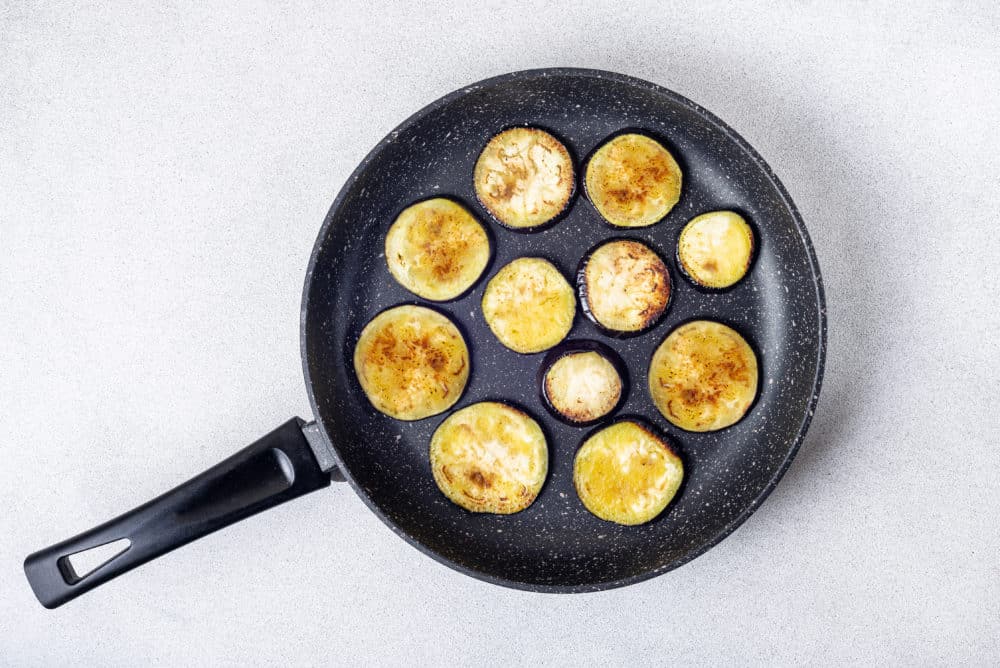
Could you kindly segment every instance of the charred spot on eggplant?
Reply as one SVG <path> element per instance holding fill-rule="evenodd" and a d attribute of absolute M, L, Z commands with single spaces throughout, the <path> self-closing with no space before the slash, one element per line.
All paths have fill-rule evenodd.
<path fill-rule="evenodd" d="M 536 353 L 553 347 L 565 338 L 572 327 L 576 306 L 573 289 L 555 266 L 542 258 L 519 258 L 504 266 L 487 284 L 481 303 L 485 320 L 494 334 L 502 344 L 518 353 Z"/>
<path fill-rule="evenodd" d="M 577 493 L 587 510 L 601 519 L 624 525 L 637 525 L 651 521 L 663 511 L 679 491 L 684 475 L 683 463 L 668 442 L 643 425 L 631 420 L 623 420 L 598 431 L 585 440 L 575 456 L 573 478 Z"/>
<path fill-rule="evenodd" d="M 456 403 L 464 391 L 470 371 L 470 360 L 467 345 L 457 326 L 446 316 L 429 308 L 412 305 L 402 305 L 384 311 L 371 320 L 362 331 L 354 351 L 355 371 L 366 397 L 377 410 L 396 419 L 410 421 L 424 418 L 444 412 Z"/>
<path fill-rule="evenodd" d="M 588 160 L 584 181 L 586 195 L 603 218 L 613 226 L 631 228 L 650 226 L 663 219 L 681 198 L 682 172 L 674 157 L 662 144 L 643 134 L 627 133 L 615 136 L 599 147 Z"/>
<path fill-rule="evenodd" d="M 477 198 L 496 220 L 507 227 L 526 230 L 539 227 L 551 222 L 566 210 L 573 195 L 575 180 L 572 158 L 564 144 L 550 134 L 537 128 L 516 127 L 500 132 L 489 141 L 477 160 L 474 170 L 474 185 Z"/>
<path fill-rule="evenodd" d="M 670 300 L 672 289 L 669 271 L 666 264 L 657 253 L 641 242 L 627 239 L 619 239 L 602 243 L 587 254 L 581 263 L 577 276 L 578 289 L 585 314 L 598 326 L 609 333 L 623 335 L 636 334 L 653 326 L 665 312 Z"/>
<path fill-rule="evenodd" d="M 745 276 L 751 264 L 754 247 L 754 236 L 751 227 L 743 217 L 733 211 L 713 211 L 695 217 L 683 229 L 678 240 L 677 257 L 681 271 L 696 284 L 708 289 L 723 289 L 734 285 Z"/>
<path fill-rule="evenodd" d="M 540 370 L 539 379 L 544 404 L 557 417 L 576 426 L 590 424 L 612 413 L 622 402 L 626 393 L 626 374 L 624 364 L 610 348 L 595 341 L 584 340 L 567 342 L 559 346 L 546 355 Z"/>
<path fill-rule="evenodd" d="M 511 514 L 527 508 L 537 497 L 544 483 L 548 468 L 548 448 L 544 434 L 536 421 L 524 412 L 498 402 L 481 402 L 460 409 L 445 419 L 432 435 L 430 446 L 430 460 L 434 480 L 444 495 L 454 503 L 472 512 Z"/>
<path fill-rule="evenodd" d="M 385 255 L 389 270 L 394 279 L 412 293 L 429 300 L 444 301 L 457 297 L 470 288 L 480 277 L 488 264 L 490 256 L 490 241 L 482 225 L 461 204 L 445 198 L 432 198 L 413 204 L 402 211 L 388 231 L 385 240 Z"/>
<path fill-rule="evenodd" d="M 649 370 L 649 387 L 653 402 L 666 419 L 676 426 L 687 431 L 704 432 L 723 429 L 740 421 L 752 405 L 758 386 L 758 365 L 755 353 L 743 337 L 730 327 L 714 321 L 698 320 L 679 326 L 667 336 L 654 353 Z"/>

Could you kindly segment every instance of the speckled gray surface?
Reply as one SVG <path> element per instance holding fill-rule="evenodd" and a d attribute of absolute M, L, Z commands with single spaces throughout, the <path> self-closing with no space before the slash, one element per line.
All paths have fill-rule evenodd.
<path fill-rule="evenodd" d="M 321 229 L 308 274 L 303 315 L 304 368 L 321 425 L 339 451 L 347 477 L 394 530 L 445 563 L 493 582 L 537 590 L 574 591 L 618 586 L 667 571 L 703 552 L 734 528 L 761 501 L 785 469 L 811 415 L 819 387 L 825 342 L 825 315 L 819 274 L 807 235 L 790 202 L 768 168 L 741 139 L 694 104 L 647 82 L 595 70 L 543 69 L 502 76 L 467 86 L 420 112 L 388 135 L 348 180 Z M 481 148 L 499 129 L 515 125 L 542 126 L 557 135 L 575 156 L 587 155 L 623 127 L 650 134 L 671 148 L 685 175 L 680 202 L 660 223 L 627 233 L 669 258 L 683 224 L 698 214 L 717 209 L 740 210 L 757 228 L 757 259 L 747 277 L 729 292 L 710 294 L 687 285 L 674 267 L 669 311 L 649 329 L 626 338 L 608 337 L 579 312 L 570 337 L 600 337 L 622 357 L 634 382 L 620 412 L 642 417 L 666 433 L 685 462 L 685 484 L 668 510 L 644 527 L 626 527 L 603 521 L 586 512 L 572 485 L 572 462 L 586 431 L 554 420 L 545 412 L 535 380 L 544 355 L 520 355 L 502 346 L 485 324 L 480 303 L 489 276 L 517 257 L 535 256 L 548 258 L 572 281 L 583 256 L 605 240 L 622 236 L 622 230 L 609 227 L 584 197 L 575 198 L 562 220 L 531 235 L 493 225 L 493 265 L 465 297 L 437 306 L 463 328 L 471 353 L 471 376 L 458 408 L 483 400 L 501 400 L 520 407 L 542 423 L 549 445 L 549 476 L 536 502 L 513 517 L 468 513 L 447 500 L 434 485 L 427 453 L 431 435 L 446 415 L 404 424 L 370 408 L 349 362 L 360 331 L 378 312 L 415 298 L 391 279 L 383 255 L 384 235 L 398 213 L 418 199 L 437 194 L 456 199 L 484 218 L 488 214 L 475 200 L 471 174 Z M 678 324 L 697 317 L 723 321 L 741 331 L 757 351 L 761 377 L 759 397 L 747 417 L 734 427 L 714 433 L 685 433 L 671 427 L 654 408 L 645 383 L 649 361 L 658 343 Z"/>
<path fill-rule="evenodd" d="M 990 393 L 1000 355 L 995 294 L 1000 238 L 993 233 L 1000 149 L 994 127 L 1000 114 L 1000 17 L 992 2 L 955 8 L 922 3 L 769 6 L 706 2 L 680 5 L 610 3 L 573 9 L 424 5 L 275 8 L 264 3 L 213 13 L 198 5 L 168 3 L 147 9 L 6 3 L 0 9 L 0 305 L 0 387 L 5 463 L 0 469 L 0 648 L 6 664 L 303 665 L 352 661 L 398 665 L 484 662 L 662 664 L 665 658 L 697 664 L 991 664 L 1000 659 L 997 511 L 1000 428 Z M 219 460 L 292 414 L 309 415 L 298 350 L 298 303 L 312 242 L 334 194 L 375 142 L 415 109 L 458 87 L 505 71 L 569 64 L 619 71 L 672 88 L 718 114 L 760 151 L 791 193 L 810 229 L 826 285 L 830 332 L 824 391 L 808 437 L 781 484 L 745 525 L 705 555 L 661 577 L 610 592 L 564 596 L 528 593 L 482 583 L 438 564 L 396 538 L 345 484 L 310 496 L 190 545 L 51 613 L 36 605 L 19 566 L 26 553 L 142 502 Z"/>

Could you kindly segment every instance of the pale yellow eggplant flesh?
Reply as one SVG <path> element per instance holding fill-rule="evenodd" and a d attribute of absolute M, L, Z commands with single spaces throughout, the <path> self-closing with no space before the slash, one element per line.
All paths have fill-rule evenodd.
<path fill-rule="evenodd" d="M 504 266 L 489 281 L 482 297 L 481 306 L 485 321 L 499 341 L 508 348 L 522 354 L 541 352 L 555 346 L 567 336 L 575 319 L 576 301 L 573 289 L 556 267 L 543 258 L 519 258 Z"/>
<path fill-rule="evenodd" d="M 430 461 L 433 477 L 441 492 L 451 501 L 471 512 L 509 514 L 524 510 L 536 499 L 544 483 L 548 469 L 548 447 L 544 434 L 536 421 L 524 412 L 498 402 L 480 402 L 453 412 L 435 431 L 430 442 Z"/>
<path fill-rule="evenodd" d="M 576 178 L 571 155 L 565 145 L 549 133 L 537 128 L 515 127 L 500 132 L 487 143 L 476 162 L 473 174 L 474 189 L 478 200 L 496 221 L 510 229 L 532 231 L 554 224 L 568 209 L 574 193 Z"/>
<path fill-rule="evenodd" d="M 621 228 L 640 228 L 655 224 L 664 218 L 680 200 L 683 177 L 680 166 L 667 148 L 650 136 L 634 133 L 624 133 L 611 138 L 595 150 L 587 162 L 584 179 L 584 189 L 587 197 L 604 220 L 613 226 Z"/>
<path fill-rule="evenodd" d="M 758 386 L 758 363 L 754 351 L 740 334 L 724 324 L 712 321 L 700 320 L 686 323 L 673 330 L 658 347 L 652 356 L 648 374 L 649 390 L 655 406 L 667 420 L 681 429 L 697 432 L 716 431 L 736 424 L 746 415 L 756 397 Z"/>
<path fill-rule="evenodd" d="M 585 255 L 577 272 L 577 288 L 584 314 L 606 334 L 619 337 L 636 335 L 653 327 L 667 311 L 672 295 L 672 282 L 668 266 L 656 252 L 641 242 L 629 239 L 616 239 L 599 244 Z"/>
<path fill-rule="evenodd" d="M 577 452 L 574 462 L 573 481 L 579 497 L 588 511 L 602 519 L 624 525 L 639 525 L 650 521 L 662 513 L 677 494 L 684 477 L 684 464 L 668 442 L 647 427 L 633 420 L 623 420 L 601 429 L 588 437 Z"/>
<path fill-rule="evenodd" d="M 470 358 L 467 345 L 458 327 L 446 316 L 426 307 L 411 305 L 402 305 L 384 311 L 371 320 L 362 331 L 354 349 L 355 372 L 366 397 L 377 410 L 391 417 L 406 421 L 417 420 L 444 412 L 456 403 L 464 391 L 470 372 Z"/>

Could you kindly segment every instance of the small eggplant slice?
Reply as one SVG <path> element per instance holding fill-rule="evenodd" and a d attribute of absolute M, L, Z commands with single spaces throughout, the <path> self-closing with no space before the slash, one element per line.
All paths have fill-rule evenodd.
<path fill-rule="evenodd" d="M 634 421 L 624 420 L 602 429 L 585 440 L 575 457 L 573 479 L 578 495 L 586 508 L 593 514 L 602 519 L 624 525 L 636 525 L 646 523 L 660 514 L 675 496 L 681 485 L 684 475 L 683 462 L 667 442 L 645 427 Z"/>
<path fill-rule="evenodd" d="M 671 294 L 671 280 L 667 266 L 657 253 L 642 243 L 634 240 L 620 239 L 603 243 L 588 253 L 582 263 L 577 276 L 578 288 L 585 313 L 596 324 L 610 333 L 625 334 L 638 333 L 654 325 L 667 309 Z"/>
<path fill-rule="evenodd" d="M 473 285 L 485 269 L 490 257 L 490 241 L 481 224 L 460 204 L 446 198 L 433 198 L 416 203 L 402 211 L 388 231 L 385 241 L 385 254 L 390 274 L 406 289 L 423 298 L 435 301 L 445 301 L 459 296 Z"/>
<path fill-rule="evenodd" d="M 477 197 L 494 218 L 507 227 L 518 229 L 536 228 L 552 221 L 567 208 L 573 193 L 575 180 L 572 159 L 566 147 L 552 135 L 540 129 L 519 127 L 502 131 L 491 139 L 481 153 L 474 168 L 474 185 Z"/>
<path fill-rule="evenodd" d="M 612 352 L 596 342 L 578 341 L 565 344 L 548 355 L 543 363 L 542 386 L 542 396 L 547 406 L 559 417 L 573 424 L 585 424 L 594 422 L 612 412 L 620 403 L 624 395 L 624 382 L 621 363 Z"/>
<path fill-rule="evenodd" d="M 396 419 L 410 421 L 442 413 L 455 404 L 464 391 L 470 370 L 470 360 L 467 345 L 457 326 L 447 317 L 427 307 L 404 305 L 388 309 L 371 320 L 362 331 L 354 351 L 355 370 L 365 395 L 377 410 Z"/>
<path fill-rule="evenodd" d="M 573 289 L 555 266 L 542 258 L 519 258 L 504 266 L 488 283 L 482 299 L 482 308 L 486 322 L 502 344 L 518 353 L 534 353 L 549 349 L 564 339 L 572 327 L 576 305 Z"/>
<path fill-rule="evenodd" d="M 711 289 L 723 289 L 732 286 L 745 276 L 750 266 L 754 247 L 754 237 L 751 227 L 741 215 L 730 211 L 715 211 L 696 216 L 683 229 L 679 238 L 677 255 L 679 267 L 697 285 Z"/>
<path fill-rule="evenodd" d="M 671 153 L 660 143 L 646 135 L 631 133 L 616 136 L 598 148 L 588 160 L 584 182 L 586 194 L 599 213 L 613 226 L 631 228 L 650 226 L 663 219 L 680 199 L 682 180 L 681 169 Z"/>
<path fill-rule="evenodd" d="M 458 410 L 443 421 L 431 437 L 430 460 L 434 479 L 442 493 L 454 503 L 472 512 L 511 514 L 526 509 L 537 497 L 546 478 L 548 467 L 548 450 L 545 437 L 538 423 L 524 412 L 497 402 L 480 402 Z"/>
<path fill-rule="evenodd" d="M 742 336 L 730 327 L 714 321 L 701 320 L 689 322 L 673 330 L 654 352 L 649 369 L 649 389 L 655 405 L 667 420 L 681 429 L 697 432 L 716 431 L 735 424 L 745 416 L 756 395 L 758 384 L 758 365 L 756 355 Z"/>

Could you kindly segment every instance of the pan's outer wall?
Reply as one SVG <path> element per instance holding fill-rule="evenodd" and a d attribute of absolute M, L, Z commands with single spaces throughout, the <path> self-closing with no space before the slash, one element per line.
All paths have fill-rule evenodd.
<path fill-rule="evenodd" d="M 699 106 L 657 85 L 614 73 L 577 69 L 547 69 L 506 74 L 459 90 L 422 109 L 382 140 L 357 168 L 335 200 L 321 230 L 307 272 L 302 311 L 302 350 L 307 389 L 318 421 L 337 452 L 343 473 L 362 499 L 394 531 L 426 554 L 464 573 L 497 584 L 535 591 L 568 592 L 601 590 L 630 584 L 678 567 L 715 545 L 744 521 L 773 489 L 799 448 L 818 398 L 825 354 L 826 326 L 823 290 L 815 254 L 794 204 L 764 161 L 735 132 Z M 502 127 L 527 124 L 545 127 L 567 142 L 577 165 L 606 137 L 624 128 L 642 129 L 666 142 L 685 171 L 682 200 L 661 224 L 628 233 L 671 259 L 681 226 L 694 215 L 718 208 L 737 209 L 751 220 L 761 244 L 749 277 L 730 291 L 709 295 L 692 287 L 669 260 L 675 291 L 669 313 L 652 331 L 621 342 L 606 338 L 578 313 L 570 338 L 596 338 L 620 353 L 634 382 L 620 414 L 646 418 L 675 444 L 685 462 L 687 477 L 677 499 L 657 520 L 640 527 L 622 527 L 598 520 L 584 510 L 572 487 L 572 457 L 588 430 L 559 423 L 541 405 L 534 379 L 543 355 L 519 355 L 503 348 L 484 325 L 478 305 L 486 279 L 512 258 L 528 255 L 548 257 L 570 278 L 583 253 L 601 239 L 617 235 L 579 195 L 563 222 L 535 235 L 503 230 L 475 201 L 471 180 L 472 166 L 484 142 Z M 446 414 L 407 424 L 375 413 L 363 396 L 351 366 L 353 346 L 361 327 L 376 313 L 400 302 L 421 303 L 390 279 L 382 253 L 383 236 L 397 213 L 414 200 L 434 195 L 451 196 L 466 204 L 490 229 L 496 255 L 482 280 L 463 298 L 436 306 L 459 323 L 471 343 L 472 369 L 469 386 L 456 408 L 484 399 L 502 399 L 524 408 L 541 422 L 549 440 L 551 474 L 537 502 L 514 516 L 473 515 L 448 502 L 434 485 L 426 453 L 430 435 Z M 761 392 L 749 415 L 734 427 L 712 434 L 691 434 L 674 429 L 654 410 L 646 386 L 646 369 L 655 346 L 679 323 L 699 316 L 721 320 L 742 332 L 758 352 L 762 374 Z"/>

